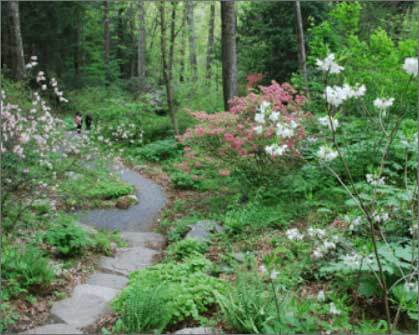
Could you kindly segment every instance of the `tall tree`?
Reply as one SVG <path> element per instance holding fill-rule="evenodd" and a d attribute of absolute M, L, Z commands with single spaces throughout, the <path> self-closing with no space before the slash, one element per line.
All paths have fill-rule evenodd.
<path fill-rule="evenodd" d="M 306 55 L 304 35 L 303 24 L 300 2 L 299 0 L 295 0 L 295 6 L 297 33 L 297 45 L 298 53 L 299 67 L 302 77 L 303 75 L 304 89 L 307 96 L 308 92 L 308 78 L 306 62 Z"/>
<path fill-rule="evenodd" d="M 104 15 L 103 21 L 104 35 L 104 55 L 105 85 L 108 85 L 110 81 L 110 63 L 109 65 L 110 57 L 110 39 L 109 18 L 109 0 L 105 0 L 103 3 L 104 9 L 103 11 Z"/>
<path fill-rule="evenodd" d="M 210 9 L 209 28 L 208 35 L 207 54 L 206 73 L 206 77 L 208 80 L 211 79 L 211 67 L 213 59 L 215 34 L 214 35 L 215 25 L 215 1 L 212 1 L 210 5 Z"/>
<path fill-rule="evenodd" d="M 174 103 L 174 98 L 172 76 L 172 70 L 171 65 L 169 60 L 170 56 L 167 49 L 167 33 L 165 13 L 166 8 L 165 4 L 165 0 L 161 0 L 159 4 L 160 17 L 161 39 L 161 54 L 163 70 L 163 75 L 165 83 L 167 103 L 171 120 L 172 126 L 175 134 L 178 135 L 179 134 Z"/>
<path fill-rule="evenodd" d="M 193 81 L 197 81 L 198 77 L 197 66 L 197 62 L 196 39 L 195 29 L 194 16 L 194 4 L 192 0 L 186 0 L 187 22 L 188 27 L 189 47 L 189 59 Z"/>
<path fill-rule="evenodd" d="M 228 101 L 232 98 L 237 95 L 237 66 L 236 43 L 236 22 L 235 5 L 234 0 L 223 0 L 221 3 L 222 36 L 222 62 L 223 84 L 224 105 L 226 110 L 228 110 Z"/>
<path fill-rule="evenodd" d="M 124 52 L 125 48 L 125 36 L 124 31 L 125 33 L 124 20 L 125 22 L 124 13 L 124 9 L 122 5 L 118 8 L 117 27 L 117 33 L 118 45 L 116 50 L 120 71 L 120 78 L 124 78 L 125 72 L 126 56 Z"/>
<path fill-rule="evenodd" d="M 146 80 L 146 56 L 145 52 L 146 44 L 146 27 L 145 16 L 146 16 L 144 0 L 140 0 L 138 3 L 139 15 L 139 29 L 138 48 L 137 52 L 138 56 L 138 65 L 137 63 L 139 82 L 140 80 L 140 87 L 143 88 Z"/>
<path fill-rule="evenodd" d="M 13 63 L 13 71 L 15 78 L 19 80 L 24 78 L 25 74 L 24 67 L 25 69 L 24 54 L 23 45 L 21 31 L 20 16 L 19 9 L 19 5 L 17 1 L 8 1 L 8 7 L 12 25 L 11 31 L 14 44 L 12 53 L 15 59 Z"/>
<path fill-rule="evenodd" d="M 182 32 L 181 38 L 180 55 L 180 63 L 179 76 L 179 80 L 180 82 L 184 82 L 185 78 L 185 57 L 186 43 L 186 39 L 187 35 L 185 29 L 183 29 Z M 184 13 L 182 21 L 182 28 L 186 25 L 187 18 L 187 14 L 186 5 L 184 8 Z"/>

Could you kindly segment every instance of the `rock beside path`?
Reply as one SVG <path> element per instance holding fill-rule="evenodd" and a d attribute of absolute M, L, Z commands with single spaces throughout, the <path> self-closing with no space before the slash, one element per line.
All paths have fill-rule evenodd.
<path fill-rule="evenodd" d="M 76 328 L 73 327 L 67 324 L 61 323 L 59 324 L 50 324 L 32 329 L 20 334 L 33 335 L 47 335 L 60 334 L 67 335 L 78 334 L 82 334 L 82 332 Z"/>
<path fill-rule="evenodd" d="M 211 237 L 211 233 L 219 233 L 223 231 L 223 227 L 219 225 L 216 221 L 210 220 L 201 220 L 192 225 L 190 225 L 191 230 L 189 231 L 185 237 L 185 238 L 189 238 L 204 242 L 205 242 L 209 241 Z"/>
<path fill-rule="evenodd" d="M 51 309 L 51 315 L 76 328 L 82 328 L 94 323 L 100 316 L 110 311 L 108 304 L 116 295 L 118 291 L 110 288 L 93 285 L 84 284 L 75 287 L 72 297 L 56 302 Z"/>
<path fill-rule="evenodd" d="M 166 244 L 166 238 L 162 235 L 157 233 L 149 232 L 122 232 L 121 237 L 124 241 L 128 243 L 128 247 L 143 247 L 148 248 L 155 249 L 159 250 L 164 248 Z"/>
<path fill-rule="evenodd" d="M 129 207 L 138 203 L 138 199 L 136 195 L 126 195 L 128 196 L 123 196 L 119 198 L 118 199 L 115 206 L 119 209 L 128 209 Z"/>
<path fill-rule="evenodd" d="M 213 329 L 205 327 L 196 327 L 192 328 L 186 328 L 176 331 L 175 334 L 192 335 L 204 335 L 217 334 L 217 331 Z"/>
<path fill-rule="evenodd" d="M 100 267 L 103 271 L 120 275 L 127 276 L 129 273 L 153 264 L 156 256 L 160 254 L 160 252 L 148 248 L 140 247 L 136 247 L 134 248 L 127 248 L 119 249 L 114 257 L 102 257 L 100 263 Z"/>

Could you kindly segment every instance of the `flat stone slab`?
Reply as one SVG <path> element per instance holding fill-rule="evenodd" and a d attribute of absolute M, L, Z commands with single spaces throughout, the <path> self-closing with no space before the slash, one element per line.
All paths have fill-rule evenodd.
<path fill-rule="evenodd" d="M 71 297 L 57 302 L 53 306 L 51 310 L 52 316 L 57 318 L 70 325 L 77 328 L 82 328 L 94 323 L 100 316 L 110 311 L 107 303 L 114 298 L 119 291 L 110 288 L 86 284 L 76 286 Z"/>
<path fill-rule="evenodd" d="M 198 241 L 206 242 L 210 240 L 211 236 L 211 233 L 218 233 L 223 231 L 223 227 L 219 225 L 216 221 L 208 220 L 201 220 L 192 225 L 190 225 L 191 230 L 189 231 L 185 237 L 185 238 L 189 238 L 194 239 Z"/>
<path fill-rule="evenodd" d="M 193 328 L 186 328 L 176 331 L 175 334 L 182 334 L 195 335 L 193 334 L 199 335 L 204 334 L 202 335 L 217 334 L 217 331 L 214 329 L 209 328 L 205 327 L 195 327 Z"/>
<path fill-rule="evenodd" d="M 127 285 L 128 281 L 126 277 L 118 275 L 99 272 L 97 272 L 90 276 L 86 282 L 87 284 L 92 285 L 105 287 L 114 289 L 119 290 L 123 288 Z"/>
<path fill-rule="evenodd" d="M 145 267 L 153 264 L 155 257 L 160 254 L 158 251 L 147 248 L 141 247 L 136 247 L 134 248 L 125 248 L 119 249 L 114 257 L 102 257 L 100 263 L 100 267 L 103 271 L 126 276 L 131 272 Z"/>
<path fill-rule="evenodd" d="M 28 330 L 21 334 L 32 335 L 47 335 L 52 334 L 50 335 L 57 334 L 69 335 L 76 334 L 83 334 L 81 331 L 74 327 L 67 324 L 63 324 L 59 323 L 61 324 L 51 324 L 35 328 Z"/>
<path fill-rule="evenodd" d="M 166 244 L 166 240 L 164 236 L 160 234 L 151 232 L 122 232 L 121 237 L 124 241 L 128 243 L 128 247 L 145 247 L 153 249 L 163 249 Z"/>

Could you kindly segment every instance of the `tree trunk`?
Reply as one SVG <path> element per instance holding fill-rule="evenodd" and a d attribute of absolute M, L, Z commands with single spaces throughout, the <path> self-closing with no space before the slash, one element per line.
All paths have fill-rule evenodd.
<path fill-rule="evenodd" d="M 146 44 L 146 30 L 145 15 L 146 17 L 144 0 L 140 0 L 138 3 L 139 13 L 139 31 L 138 48 L 137 52 L 138 56 L 138 62 L 137 66 L 138 74 L 140 85 L 140 89 L 143 90 L 146 79 L 146 56 L 145 52 Z"/>
<path fill-rule="evenodd" d="M 126 71 L 125 68 L 126 61 L 125 54 L 123 51 L 125 46 L 124 35 L 124 17 L 123 19 L 124 8 L 121 6 L 118 10 L 117 30 L 118 46 L 116 52 L 117 50 L 117 57 L 119 66 L 120 78 L 125 78 Z"/>
<path fill-rule="evenodd" d="M 169 58 L 169 66 L 170 70 L 171 80 L 173 79 L 172 76 L 174 60 L 175 43 L 176 35 L 176 22 L 177 6 L 177 2 L 171 2 L 172 5 L 171 18 L 170 41 Z"/>
<path fill-rule="evenodd" d="M 74 65 L 75 77 L 76 77 L 78 81 L 80 76 L 81 56 L 80 57 L 81 49 L 81 29 L 80 10 L 77 10 L 76 15 L 76 20 L 75 18 L 76 23 L 75 32 L 75 36 L 74 57 Z"/>
<path fill-rule="evenodd" d="M 192 81 L 197 81 L 198 77 L 197 68 L 197 64 L 196 43 L 196 39 L 194 21 L 194 4 L 192 0 L 186 0 L 187 22 L 188 27 L 189 47 L 189 60 L 191 69 L 192 77 Z"/>
<path fill-rule="evenodd" d="M 214 48 L 214 40 L 215 18 L 215 3 L 213 0 L 210 5 L 210 15 L 209 26 L 208 37 L 207 54 L 206 75 L 207 80 L 211 80 L 211 67 L 213 58 Z"/>
<path fill-rule="evenodd" d="M 180 82 L 184 82 L 185 78 L 185 60 L 186 40 L 186 36 L 187 38 L 186 32 L 184 28 L 186 24 L 186 20 L 187 14 L 186 7 L 185 5 L 184 12 L 184 13 L 182 21 L 182 29 L 183 27 L 181 39 L 180 54 L 180 63 L 179 76 L 179 80 Z"/>
<path fill-rule="evenodd" d="M 308 87 L 308 78 L 306 62 L 306 54 L 304 36 L 303 24 L 302 19 L 300 1 L 298 0 L 295 3 L 296 20 L 297 30 L 297 38 L 298 54 L 299 66 L 300 72 L 303 77 L 303 83 L 306 96 L 309 94 Z"/>
<path fill-rule="evenodd" d="M 17 1 L 8 1 L 10 17 L 11 17 L 12 28 L 11 29 L 12 35 L 12 39 L 14 40 L 12 53 L 15 60 L 13 63 L 13 73 L 15 78 L 19 80 L 23 79 L 25 76 L 25 66 L 23 45 L 21 33 L 21 29 L 19 9 L 19 5 Z"/>
<path fill-rule="evenodd" d="M 109 19 L 109 0 L 105 0 L 103 3 L 104 9 L 104 17 L 103 21 L 104 31 L 104 61 L 105 81 L 105 85 L 108 86 L 110 82 L 110 69 L 109 65 L 110 55 L 110 40 Z"/>
<path fill-rule="evenodd" d="M 161 0 L 159 8 L 160 14 L 161 41 L 161 52 L 163 71 L 163 75 L 165 83 L 166 88 L 167 102 L 172 125 L 175 135 L 179 135 L 173 99 L 172 70 L 169 65 L 167 50 L 166 22 L 165 21 L 165 0 Z"/>
<path fill-rule="evenodd" d="M 224 105 L 226 110 L 229 108 L 228 101 L 232 98 L 237 95 L 237 66 L 236 43 L 236 28 L 235 5 L 234 0 L 225 0 L 221 2 L 222 35 L 222 62 L 223 84 Z"/>

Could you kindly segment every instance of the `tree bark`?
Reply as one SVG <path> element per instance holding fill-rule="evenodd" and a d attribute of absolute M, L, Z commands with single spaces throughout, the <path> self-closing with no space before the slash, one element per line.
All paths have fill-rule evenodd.
<path fill-rule="evenodd" d="M 171 80 L 173 79 L 172 76 L 174 60 L 175 43 L 176 35 L 176 22 L 177 6 L 177 2 L 171 2 L 172 7 L 171 16 L 171 20 L 170 39 L 169 60 L 169 66 L 170 70 Z"/>
<path fill-rule="evenodd" d="M 117 57 L 119 65 L 120 78 L 125 78 L 125 72 L 126 74 L 125 68 L 126 60 L 124 56 L 126 56 L 123 51 L 125 42 L 124 39 L 124 22 L 123 24 L 124 19 L 123 16 L 124 12 L 124 8 L 121 6 L 118 10 L 117 30 L 118 46 L 116 52 L 117 50 Z"/>
<path fill-rule="evenodd" d="M 206 74 L 206 79 L 209 80 L 211 79 L 211 67 L 213 59 L 214 48 L 214 44 L 215 36 L 214 38 L 215 22 L 215 3 L 213 0 L 210 5 L 210 14 L 209 25 L 208 38 L 207 53 Z"/>
<path fill-rule="evenodd" d="M 186 19 L 187 15 L 186 6 L 184 8 L 184 13 L 182 21 L 182 29 L 183 27 L 181 39 L 180 54 L 180 63 L 179 76 L 179 80 L 180 82 L 184 82 L 185 78 L 185 60 L 186 40 L 186 36 L 187 38 L 186 32 L 184 28 L 186 24 Z"/>
<path fill-rule="evenodd" d="M 104 61 L 105 81 L 105 85 L 108 86 L 110 82 L 110 69 L 109 65 L 110 55 L 110 40 L 109 19 L 109 0 L 105 0 L 103 3 L 104 9 L 104 17 L 103 21 L 104 31 Z"/>
<path fill-rule="evenodd" d="M 173 100 L 172 70 L 169 65 L 169 62 L 167 52 L 167 40 L 166 31 L 165 8 L 165 0 L 161 0 L 159 4 L 160 17 L 161 39 L 161 52 L 163 71 L 163 75 L 165 83 L 167 100 L 168 107 L 172 125 L 175 135 L 179 134 L 176 116 Z"/>
<path fill-rule="evenodd" d="M 228 101 L 232 98 L 237 95 L 237 66 L 236 43 L 236 26 L 235 5 L 234 0 L 225 0 L 221 2 L 222 35 L 222 62 L 223 84 L 224 105 L 226 110 L 229 108 Z"/>
<path fill-rule="evenodd" d="M 308 85 L 308 78 L 306 62 L 306 55 L 304 35 L 303 24 L 301 10 L 300 1 L 298 0 L 295 3 L 296 20 L 297 30 L 297 36 L 298 56 L 300 72 L 303 77 L 303 83 L 306 96 L 309 94 Z"/>
<path fill-rule="evenodd" d="M 198 78 L 197 67 L 196 41 L 195 29 L 194 20 L 194 4 L 192 0 L 186 0 L 187 22 L 188 27 L 189 49 L 189 59 L 191 70 L 192 77 L 192 81 L 197 81 Z"/>
<path fill-rule="evenodd" d="M 146 79 L 146 56 L 145 52 L 146 44 L 146 30 L 145 15 L 146 17 L 144 0 L 140 0 L 138 3 L 139 13 L 139 31 L 138 48 L 137 52 L 138 56 L 138 62 L 137 67 L 138 71 L 138 75 L 140 83 L 140 89 L 143 89 Z"/>
<path fill-rule="evenodd" d="M 11 19 L 12 26 L 11 30 L 12 34 L 12 39 L 14 40 L 12 53 L 15 59 L 13 63 L 13 72 L 15 78 L 19 80 L 23 79 L 25 76 L 25 66 L 23 45 L 21 31 L 20 15 L 19 10 L 19 5 L 17 1 L 8 1 L 9 10 Z"/>

